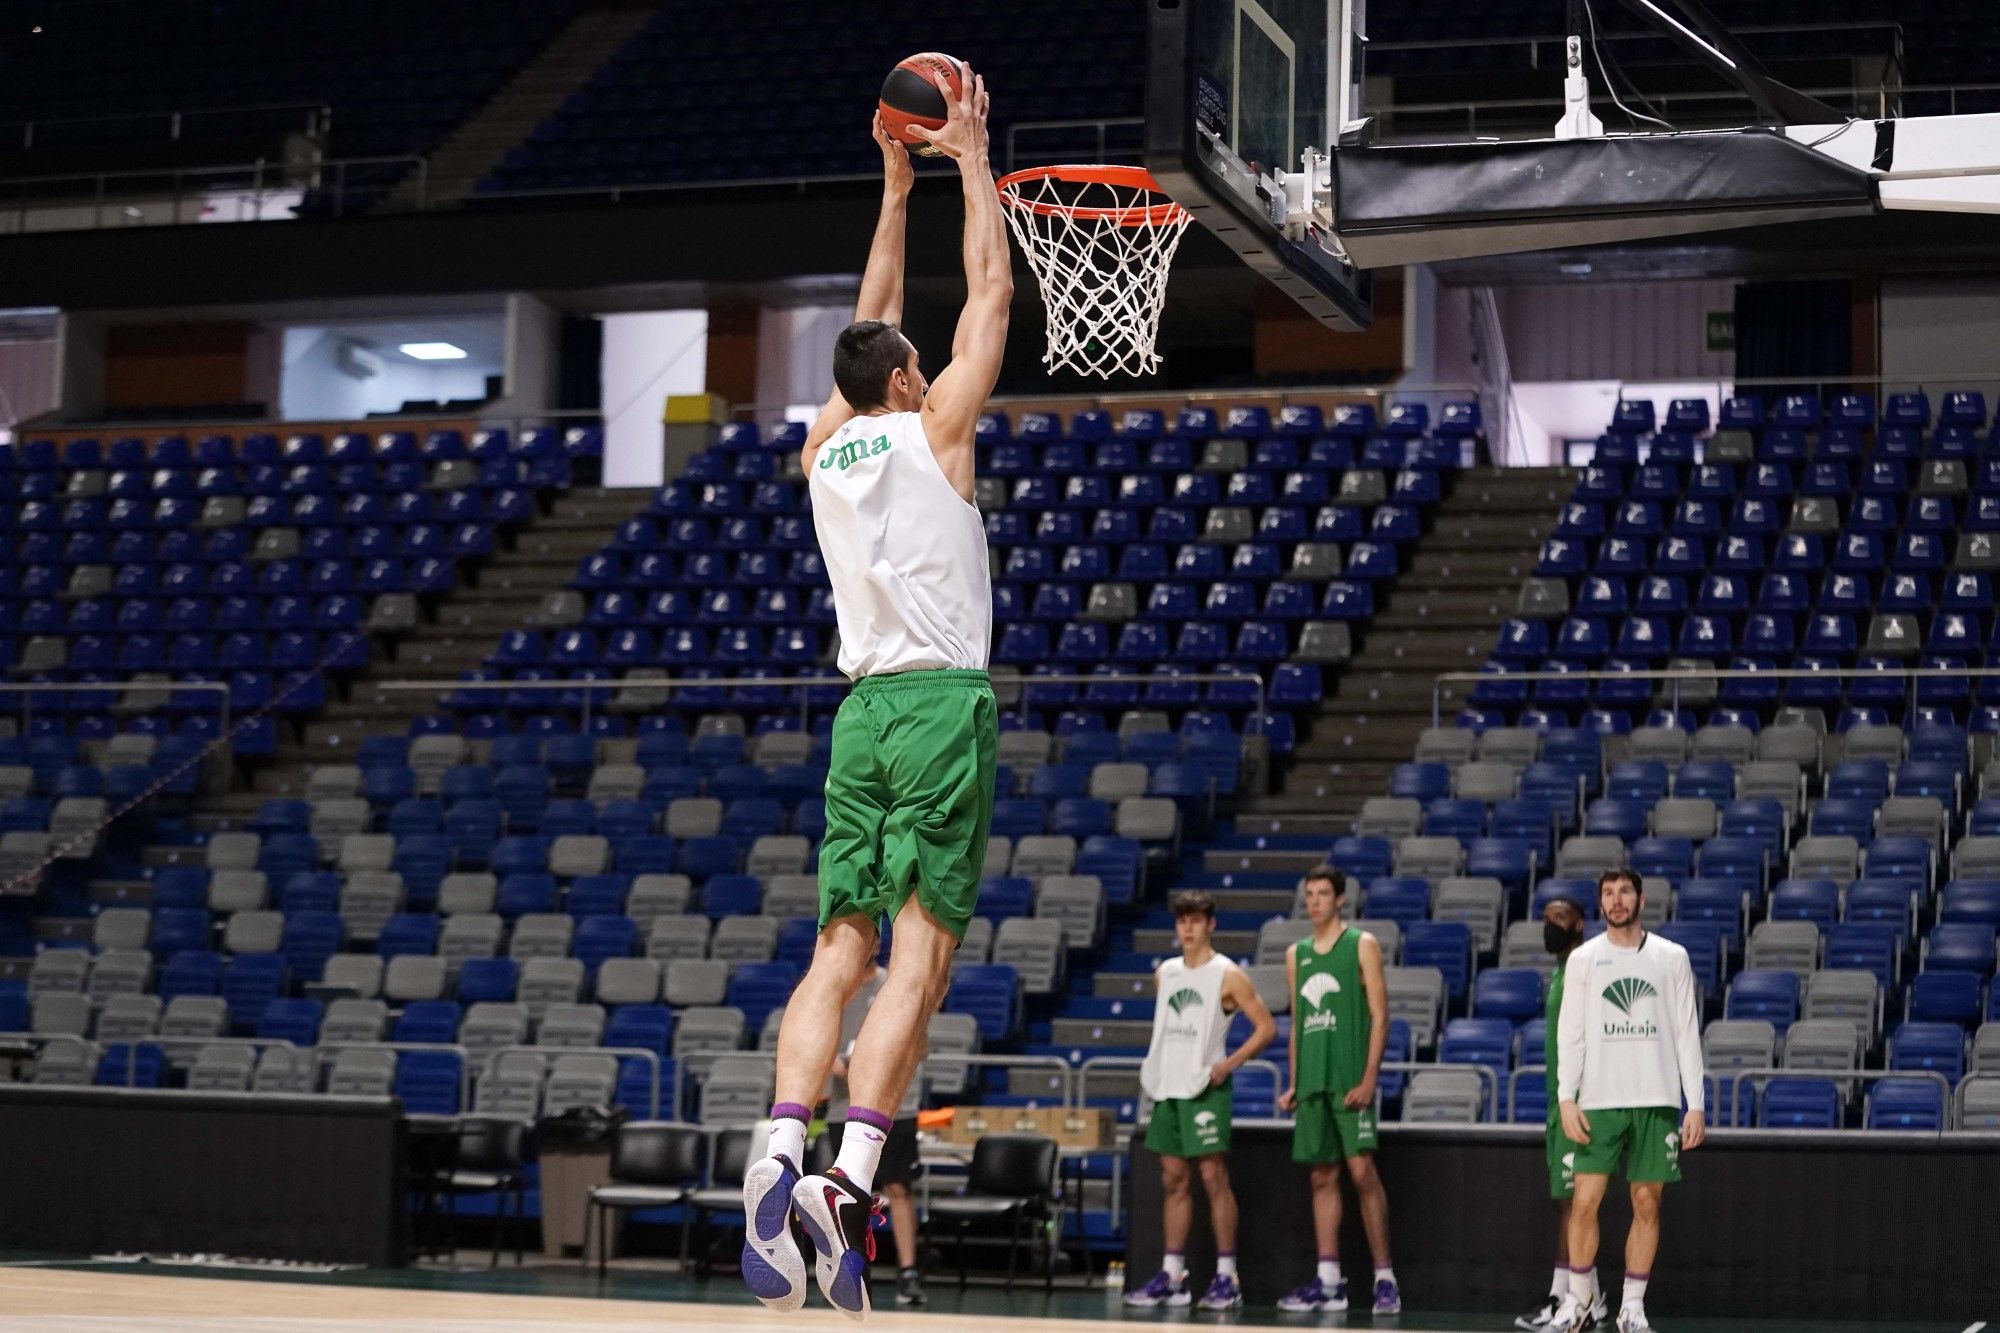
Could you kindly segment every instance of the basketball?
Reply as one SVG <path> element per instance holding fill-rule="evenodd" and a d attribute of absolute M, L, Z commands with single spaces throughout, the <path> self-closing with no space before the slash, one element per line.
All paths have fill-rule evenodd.
<path fill-rule="evenodd" d="M 935 81 L 940 75 L 947 80 L 954 96 L 962 93 L 963 62 L 940 52 L 923 52 L 904 59 L 889 74 L 882 87 L 879 102 L 880 115 L 888 133 L 923 155 L 938 156 L 938 151 L 909 130 L 913 125 L 932 130 L 942 129 L 947 119 L 946 99 Z"/>

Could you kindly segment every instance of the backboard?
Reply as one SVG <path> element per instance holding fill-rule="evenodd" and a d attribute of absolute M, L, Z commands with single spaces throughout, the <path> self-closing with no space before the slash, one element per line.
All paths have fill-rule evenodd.
<path fill-rule="evenodd" d="M 1358 108 L 1361 0 L 1149 0 L 1148 88 L 1144 160 L 1161 187 L 1211 232 L 1323 322 L 1348 331 L 1367 327 L 1371 316 L 1370 277 L 1350 264 L 1332 235 L 1332 214 L 1311 184 L 1324 179 L 1326 153 Z M 1313 222 L 1285 222 L 1307 210 L 1318 213 Z"/>

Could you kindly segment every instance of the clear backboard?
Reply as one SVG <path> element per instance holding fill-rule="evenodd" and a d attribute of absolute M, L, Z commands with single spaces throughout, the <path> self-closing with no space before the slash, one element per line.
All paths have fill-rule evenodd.
<path fill-rule="evenodd" d="M 1163 189 L 1236 253 L 1330 327 L 1366 328 L 1372 314 L 1369 275 L 1350 264 L 1333 236 L 1325 163 L 1329 149 L 1358 108 L 1360 0 L 1149 0 L 1148 96 L 1145 136 L 1145 162 Z"/>

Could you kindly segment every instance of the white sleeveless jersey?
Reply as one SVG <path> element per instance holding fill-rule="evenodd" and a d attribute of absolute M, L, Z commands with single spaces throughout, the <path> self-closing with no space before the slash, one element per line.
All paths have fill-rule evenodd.
<path fill-rule="evenodd" d="M 952 486 L 935 460 L 918 412 L 855 416 L 814 454 L 808 480 L 814 523 L 832 589 L 839 632 L 839 670 L 852 678 L 923 669 L 986 669 L 990 652 L 992 597 L 988 550 L 981 515 Z"/>
<path fill-rule="evenodd" d="M 1222 983 L 1233 962 L 1218 953 L 1200 967 L 1190 968 L 1179 956 L 1163 962 L 1158 971 L 1158 990 L 1151 1042 L 1140 1074 L 1143 1091 L 1154 1100 L 1185 1099 L 1199 1095 L 1209 1087 L 1209 1069 L 1223 1057 L 1230 1016 L 1222 1011 Z"/>

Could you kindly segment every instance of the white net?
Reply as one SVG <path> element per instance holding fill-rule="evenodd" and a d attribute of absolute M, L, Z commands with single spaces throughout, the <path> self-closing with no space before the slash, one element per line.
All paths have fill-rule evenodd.
<path fill-rule="evenodd" d="M 1056 168 L 1047 173 L 1025 172 L 1006 177 L 998 184 L 1012 229 L 1029 260 L 1048 311 L 1045 365 L 1109 379 L 1116 373 L 1139 375 L 1157 370 L 1161 359 L 1155 348 L 1172 258 L 1191 215 L 1155 190 L 1149 176 L 1135 168 Z"/>

